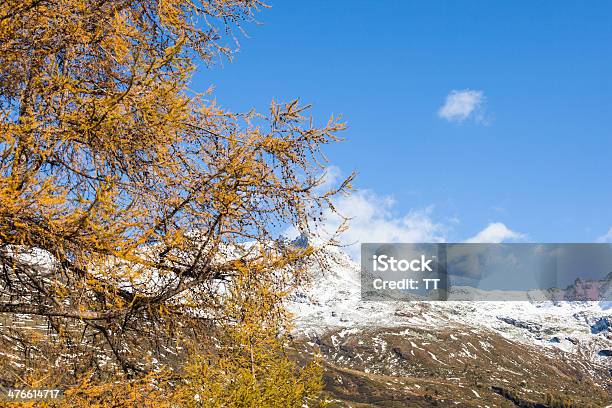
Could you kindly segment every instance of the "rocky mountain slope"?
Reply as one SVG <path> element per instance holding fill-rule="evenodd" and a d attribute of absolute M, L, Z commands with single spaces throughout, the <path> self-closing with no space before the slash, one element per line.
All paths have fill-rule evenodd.
<path fill-rule="evenodd" d="M 368 302 L 360 300 L 359 266 L 340 250 L 330 247 L 323 258 L 324 265 L 313 264 L 311 268 L 312 279 L 309 286 L 292 297 L 289 306 L 295 317 L 296 327 L 294 335 L 299 339 L 301 355 L 321 353 L 326 366 L 326 393 L 335 406 L 424 406 L 483 407 L 514 406 L 529 407 L 582 406 L 602 407 L 612 403 L 612 302 L 483 302 L 461 301 L 437 302 Z"/>

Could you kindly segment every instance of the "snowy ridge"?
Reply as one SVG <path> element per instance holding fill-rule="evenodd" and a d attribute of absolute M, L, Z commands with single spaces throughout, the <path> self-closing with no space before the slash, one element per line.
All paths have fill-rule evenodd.
<path fill-rule="evenodd" d="M 309 337 L 340 329 L 355 331 L 371 328 L 416 327 L 433 329 L 437 327 L 468 326 L 478 329 L 494 331 L 509 339 L 549 348 L 555 348 L 571 353 L 582 353 L 594 360 L 607 365 L 612 358 L 601 355 L 600 350 L 612 349 L 612 302 L 564 302 L 490 301 L 404 302 L 361 301 L 360 296 L 360 266 L 339 249 L 331 247 L 324 250 L 328 268 L 324 273 L 319 266 L 312 265 L 310 272 L 312 280 L 307 288 L 296 293 L 291 298 L 288 306 L 295 318 L 296 334 Z"/>

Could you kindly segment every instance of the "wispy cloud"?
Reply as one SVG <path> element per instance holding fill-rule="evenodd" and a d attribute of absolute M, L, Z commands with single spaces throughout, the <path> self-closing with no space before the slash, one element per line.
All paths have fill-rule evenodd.
<path fill-rule="evenodd" d="M 599 243 L 612 243 L 612 228 L 610 228 L 607 233 L 599 237 L 598 237 L 596 241 Z"/>
<path fill-rule="evenodd" d="M 324 192 L 336 188 L 341 180 L 341 173 L 340 168 L 334 165 L 329 165 L 331 166 L 326 167 L 321 177 L 321 181 L 317 188 L 317 192 Z"/>
<path fill-rule="evenodd" d="M 507 241 L 517 241 L 525 239 L 527 235 L 509 229 L 506 225 L 500 222 L 490 223 L 489 225 L 474 236 L 466 240 L 467 243 L 499 243 Z"/>
<path fill-rule="evenodd" d="M 485 123 L 486 121 L 484 113 L 484 104 L 485 100 L 484 93 L 481 91 L 466 89 L 464 90 L 452 90 L 447 96 L 444 104 L 438 111 L 438 116 L 443 119 L 453 122 L 461 122 L 469 118 L 472 118 L 478 122 Z"/>
<path fill-rule="evenodd" d="M 389 196 L 381 196 L 370 190 L 360 190 L 348 196 L 341 197 L 335 201 L 334 206 L 342 216 L 350 218 L 349 227 L 341 236 L 341 242 L 347 246 L 347 250 L 351 256 L 358 260 L 359 243 L 366 242 L 442 242 L 446 240 L 446 227 L 443 223 L 434 221 L 431 215 L 434 207 L 411 210 L 403 214 L 394 213 L 395 200 Z M 328 211 L 324 216 L 325 221 L 322 227 L 323 232 L 328 234 L 334 232 L 342 220 L 338 214 Z"/>

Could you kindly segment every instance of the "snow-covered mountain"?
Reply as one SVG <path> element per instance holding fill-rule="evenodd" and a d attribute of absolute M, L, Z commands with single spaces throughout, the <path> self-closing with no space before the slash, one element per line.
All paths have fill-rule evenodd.
<path fill-rule="evenodd" d="M 448 301 L 431 302 L 381 301 L 361 301 L 359 265 L 339 249 L 331 247 L 324 250 L 322 264 L 314 263 L 310 266 L 311 281 L 307 287 L 293 295 L 288 306 L 295 319 L 295 336 L 302 340 L 306 351 L 322 353 L 328 368 L 327 387 L 332 398 L 337 398 L 340 406 L 365 403 L 371 406 L 474 406 L 504 406 L 508 403 L 524 406 L 554 406 L 555 399 L 571 401 L 577 406 L 604 406 L 612 401 L 612 302 Z M 361 385 L 372 381 L 380 383 L 376 390 L 359 390 Z M 401 400 L 407 405 L 392 405 Z M 345 384 L 353 380 L 352 388 Z"/>
<path fill-rule="evenodd" d="M 612 302 L 458 301 L 425 302 L 421 301 L 361 301 L 360 266 L 339 248 L 325 247 L 307 265 L 309 282 L 291 295 L 287 306 L 294 316 L 297 358 L 310 358 L 315 354 L 321 355 L 325 366 L 325 393 L 332 406 L 377 407 L 512 407 L 604 407 L 612 404 Z M 48 257 L 35 252 L 28 260 L 44 265 L 52 265 Z M 0 356 L 19 361 L 17 350 L 0 350 Z M 454 295 L 471 296 L 470 288 L 460 288 Z M 20 324 L 37 325 L 29 317 L 24 316 Z M 232 256 L 236 250 L 229 249 L 225 256 Z M 293 244 L 304 246 L 310 243 L 301 241 Z"/>

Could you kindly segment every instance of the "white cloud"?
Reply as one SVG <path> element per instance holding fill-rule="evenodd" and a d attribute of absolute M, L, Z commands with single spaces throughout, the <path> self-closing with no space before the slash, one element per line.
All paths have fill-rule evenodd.
<path fill-rule="evenodd" d="M 506 241 L 515 241 L 525 239 L 526 235 L 509 229 L 506 225 L 500 222 L 491 223 L 477 234 L 473 237 L 466 240 L 465 243 L 500 243 Z"/>
<path fill-rule="evenodd" d="M 328 209 L 321 215 L 323 220 L 316 232 L 321 238 L 328 239 L 335 233 L 343 221 L 343 217 L 349 218 L 348 224 L 349 228 L 341 233 L 339 238 L 347 253 L 355 259 L 359 259 L 360 243 L 367 242 L 405 243 L 448 242 L 447 234 L 460 222 L 456 217 L 440 220 L 435 220 L 432 215 L 433 211 L 433 205 L 422 209 L 412 209 L 407 212 L 399 213 L 393 209 L 397 202 L 390 196 L 380 195 L 371 190 L 358 190 L 349 195 L 341 195 L 334 198 L 333 205 L 337 212 Z M 509 240 L 521 240 L 527 236 L 511 230 L 502 223 L 497 222 L 490 224 L 476 235 L 464 242 L 484 242 L 497 243 Z M 322 191 L 335 187 L 342 177 L 342 171 L 337 166 L 329 166 L 324 173 Z M 284 232 L 285 237 L 293 237 L 299 235 L 296 229 L 292 227 Z"/>
<path fill-rule="evenodd" d="M 349 228 L 343 232 L 340 238 L 342 244 L 347 245 L 346 249 L 348 253 L 358 260 L 359 243 L 366 242 L 442 242 L 446 240 L 446 227 L 441 223 L 435 222 L 431 217 L 432 207 L 419 210 L 411 210 L 407 213 L 399 215 L 394 214 L 392 210 L 395 204 L 394 198 L 387 196 L 381 196 L 370 190 L 361 190 L 347 196 L 342 196 L 335 200 L 334 205 L 339 215 L 328 210 L 324 216 L 325 221 L 322 230 L 324 235 L 334 233 L 342 221 L 340 215 L 349 218 Z"/>
<path fill-rule="evenodd" d="M 484 122 L 485 120 L 483 112 L 484 99 L 484 93 L 481 91 L 466 89 L 464 90 L 452 90 L 447 96 L 444 104 L 438 111 L 438 116 L 449 121 L 461 122 L 473 116 L 477 122 Z"/>
<path fill-rule="evenodd" d="M 607 233 L 602 236 L 600 236 L 597 240 L 598 243 L 612 243 L 612 228 L 610 228 Z"/>

